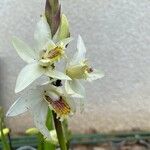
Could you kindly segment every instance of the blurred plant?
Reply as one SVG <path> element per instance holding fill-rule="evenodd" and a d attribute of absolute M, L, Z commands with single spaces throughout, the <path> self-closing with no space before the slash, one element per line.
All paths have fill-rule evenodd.
<path fill-rule="evenodd" d="M 8 141 L 9 137 L 8 137 L 10 130 L 7 128 L 5 128 L 4 120 L 4 116 L 2 107 L 0 107 L 0 138 L 2 142 L 2 145 L 4 150 L 10 150 L 11 148 L 10 142 L 9 144 Z"/>
<path fill-rule="evenodd" d="M 36 149 L 30 146 L 22 146 L 22 147 L 15 149 L 18 150 L 36 150 Z"/>
<path fill-rule="evenodd" d="M 45 14 L 41 15 L 41 18 L 37 25 L 34 35 L 34 37 L 37 42 L 37 48 L 35 49 L 30 48 L 26 43 L 17 38 L 13 38 L 13 45 L 19 55 L 22 59 L 29 64 L 23 68 L 18 77 L 16 85 L 15 92 L 19 92 L 23 90 L 42 75 L 48 77 L 48 81 L 45 83 L 27 91 L 20 97 L 17 100 L 10 108 L 7 113 L 7 116 L 15 116 L 24 112 L 30 110 L 32 114 L 36 128 L 27 129 L 26 133 L 32 135 L 36 135 L 39 141 L 38 149 L 41 150 L 52 150 L 56 149 L 58 143 L 61 149 L 61 150 L 65 150 L 69 149 L 69 141 L 71 136 L 71 132 L 68 128 L 68 124 L 67 119 L 75 113 L 77 105 L 76 100 L 78 98 L 81 102 L 85 96 L 85 90 L 81 82 L 82 80 L 86 81 L 90 81 L 98 79 L 104 76 L 103 72 L 94 69 L 88 64 L 85 56 L 86 50 L 84 43 L 80 35 L 78 38 L 77 47 L 77 51 L 71 61 L 68 57 L 65 50 L 68 46 L 72 39 L 70 36 L 69 28 L 69 24 L 66 16 L 61 13 L 61 7 L 58 0 L 46 0 Z M 62 72 L 56 70 L 56 63 L 64 58 L 66 62 Z M 61 80 L 65 80 L 65 85 L 62 84 Z"/>
<path fill-rule="evenodd" d="M 42 135 L 37 128 L 30 128 L 28 129 L 27 129 L 25 133 L 28 135 L 34 136 L 32 135 L 37 136 L 38 142 L 38 150 L 44 150 L 42 149 L 47 150 L 51 148 L 47 146 L 50 146 L 48 145 L 54 146 L 55 144 L 55 148 L 57 144 L 58 146 L 58 140 L 56 130 L 51 130 L 49 131 L 51 139 L 49 140 L 45 140 L 45 142 Z"/>

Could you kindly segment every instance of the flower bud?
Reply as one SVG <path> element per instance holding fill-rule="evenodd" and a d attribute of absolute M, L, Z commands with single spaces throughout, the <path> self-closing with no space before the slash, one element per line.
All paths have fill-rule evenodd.
<path fill-rule="evenodd" d="M 38 129 L 36 128 L 31 128 L 27 129 L 25 133 L 29 135 L 35 135 L 39 133 Z"/>
<path fill-rule="evenodd" d="M 58 140 L 56 130 L 51 130 L 50 133 L 51 138 L 50 142 L 56 145 L 57 143 L 58 145 Z"/>
<path fill-rule="evenodd" d="M 10 132 L 10 129 L 8 128 L 4 128 L 3 131 L 3 133 L 5 136 L 9 134 L 8 133 Z M 2 135 L 1 136 L 2 133 L 0 131 L 0 139 Z"/>

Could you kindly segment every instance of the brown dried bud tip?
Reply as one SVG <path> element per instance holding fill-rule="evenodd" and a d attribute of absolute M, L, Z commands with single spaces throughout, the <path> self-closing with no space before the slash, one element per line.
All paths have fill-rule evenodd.
<path fill-rule="evenodd" d="M 46 0 L 45 13 L 47 20 L 48 23 L 51 29 L 52 35 L 53 36 L 56 32 L 60 24 L 61 18 L 61 8 L 59 4 L 59 1 L 57 0 Z"/>

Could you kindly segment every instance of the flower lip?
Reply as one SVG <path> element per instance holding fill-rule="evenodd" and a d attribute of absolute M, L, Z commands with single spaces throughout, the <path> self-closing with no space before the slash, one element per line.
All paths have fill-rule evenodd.
<path fill-rule="evenodd" d="M 58 117 L 63 118 L 67 117 L 71 112 L 71 108 L 67 102 L 66 102 L 64 97 L 60 96 L 58 100 L 54 100 L 52 99 L 47 95 L 45 95 L 44 99 L 55 112 L 56 113 Z"/>
<path fill-rule="evenodd" d="M 72 78 L 79 79 L 85 79 L 89 76 L 87 75 L 91 73 L 95 70 L 93 68 L 88 65 L 86 61 L 84 61 L 78 65 L 71 66 L 66 69 L 66 74 Z"/>
<path fill-rule="evenodd" d="M 59 56 L 60 55 L 61 56 L 63 52 L 63 49 L 60 47 L 58 46 L 52 50 L 48 53 L 48 58 L 52 59 Z"/>
<path fill-rule="evenodd" d="M 39 61 L 39 64 L 42 66 L 48 66 L 54 63 L 55 62 L 59 61 L 63 56 L 64 54 L 64 49 L 62 47 L 58 46 L 54 47 L 56 48 L 49 50 L 51 51 L 47 50 L 48 51 L 45 50 L 44 49 L 40 55 L 40 59 L 41 58 Z"/>

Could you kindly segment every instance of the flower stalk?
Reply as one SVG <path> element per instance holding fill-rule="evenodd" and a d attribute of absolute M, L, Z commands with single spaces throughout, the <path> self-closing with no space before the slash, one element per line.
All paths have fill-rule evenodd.
<path fill-rule="evenodd" d="M 38 145 L 37 150 L 43 150 L 45 145 L 44 144 L 43 139 L 43 135 L 40 133 L 38 133 L 37 136 L 38 141 Z"/>
<path fill-rule="evenodd" d="M 53 122 L 53 117 L 52 112 L 49 108 L 48 111 L 47 116 L 46 125 L 49 131 L 54 129 Z M 44 146 L 45 150 L 50 150 L 48 149 L 52 150 L 55 150 L 56 149 L 56 145 L 53 144 L 49 142 L 45 141 Z"/>
<path fill-rule="evenodd" d="M 54 122 L 57 134 L 58 139 L 60 146 L 61 150 L 67 150 L 66 141 L 64 133 L 63 128 L 61 121 L 58 120 L 56 115 L 53 111 L 53 114 Z"/>

